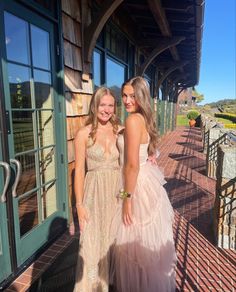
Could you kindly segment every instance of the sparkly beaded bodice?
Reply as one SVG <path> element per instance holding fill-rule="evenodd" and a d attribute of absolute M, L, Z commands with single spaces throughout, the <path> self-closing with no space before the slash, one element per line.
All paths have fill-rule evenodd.
<path fill-rule="evenodd" d="M 119 167 L 119 162 L 118 160 L 119 156 L 119 152 L 116 146 L 117 145 L 112 145 L 109 150 L 109 152 L 105 152 L 105 150 L 103 146 L 97 143 L 94 144 L 87 147 L 86 155 L 87 169 L 89 171 L 105 169 L 109 169 L 113 168 L 115 169 Z"/>

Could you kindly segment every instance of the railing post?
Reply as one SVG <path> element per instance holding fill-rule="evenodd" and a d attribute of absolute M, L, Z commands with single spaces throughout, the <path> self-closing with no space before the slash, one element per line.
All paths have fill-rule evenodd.
<path fill-rule="evenodd" d="M 212 128 L 208 130 L 208 142 L 207 149 L 206 162 L 207 172 L 207 176 L 212 178 L 216 178 L 217 157 L 217 149 L 219 145 L 227 143 L 227 132 L 228 130 L 221 128 Z"/>
<path fill-rule="evenodd" d="M 217 243 L 219 247 L 228 249 L 232 249 L 236 250 L 236 146 L 226 145 L 222 145 L 218 147 L 217 167 L 216 178 L 217 176 L 216 191 L 216 196 L 214 208 L 215 218 L 214 217 L 215 227 L 215 231 L 217 238 Z"/>

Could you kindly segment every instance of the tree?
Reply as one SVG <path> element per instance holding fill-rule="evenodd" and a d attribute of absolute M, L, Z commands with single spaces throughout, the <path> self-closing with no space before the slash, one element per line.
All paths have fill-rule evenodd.
<path fill-rule="evenodd" d="M 199 103 L 204 100 L 204 95 L 197 92 L 197 91 L 193 86 L 192 91 L 192 98 L 196 101 L 194 102 Z"/>

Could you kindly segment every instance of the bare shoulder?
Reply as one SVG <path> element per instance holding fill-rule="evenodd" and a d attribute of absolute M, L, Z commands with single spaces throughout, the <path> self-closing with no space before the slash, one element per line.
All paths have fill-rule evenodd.
<path fill-rule="evenodd" d="M 85 126 L 79 129 L 76 134 L 75 141 L 75 142 L 82 141 L 87 141 L 91 128 L 91 125 L 86 125 L 88 126 Z"/>
<path fill-rule="evenodd" d="M 132 137 L 133 141 L 134 139 L 134 137 L 138 139 L 140 139 L 142 131 L 142 121 L 139 116 L 135 113 L 134 113 L 130 115 L 129 115 L 127 119 L 126 118 L 125 127 L 125 132 L 127 137 Z"/>
<path fill-rule="evenodd" d="M 129 115 L 126 120 L 125 124 L 126 126 L 128 125 L 132 125 L 130 126 L 135 125 L 133 126 L 137 125 L 141 125 L 142 124 L 144 119 L 141 114 L 137 113 L 133 113 Z"/>

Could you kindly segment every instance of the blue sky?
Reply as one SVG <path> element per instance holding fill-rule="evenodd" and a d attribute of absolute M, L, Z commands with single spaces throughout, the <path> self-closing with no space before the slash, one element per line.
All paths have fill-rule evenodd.
<path fill-rule="evenodd" d="M 204 22 L 202 44 L 199 82 L 195 89 L 204 96 L 204 101 L 200 104 L 204 104 L 227 98 L 236 99 L 236 27 L 236 0 L 206 0 L 205 3 Z"/>

